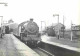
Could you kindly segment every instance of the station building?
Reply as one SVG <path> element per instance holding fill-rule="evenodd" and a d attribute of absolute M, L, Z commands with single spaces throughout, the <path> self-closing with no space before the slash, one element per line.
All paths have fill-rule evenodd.
<path fill-rule="evenodd" d="M 57 24 L 52 24 L 53 29 L 54 29 L 56 34 L 57 34 L 59 30 L 59 32 L 64 32 L 62 31 L 66 28 L 65 27 L 62 23 L 55 23 Z"/>

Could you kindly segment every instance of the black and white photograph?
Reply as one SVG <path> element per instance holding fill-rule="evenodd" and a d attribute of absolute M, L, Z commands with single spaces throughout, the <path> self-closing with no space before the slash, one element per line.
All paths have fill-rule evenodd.
<path fill-rule="evenodd" d="M 80 0 L 0 0 L 0 56 L 80 56 L 80 21 L 79 23 L 80 19 Z"/>

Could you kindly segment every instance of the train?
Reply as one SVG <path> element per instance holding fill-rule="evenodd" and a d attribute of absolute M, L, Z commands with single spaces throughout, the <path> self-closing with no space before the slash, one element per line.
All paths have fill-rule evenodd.
<path fill-rule="evenodd" d="M 33 18 L 29 19 L 31 20 L 25 21 L 17 25 L 16 23 L 11 23 L 4 25 L 4 28 L 5 32 L 4 30 L 5 34 L 10 34 L 10 33 L 17 37 L 19 39 L 23 42 L 27 44 L 27 45 L 31 45 L 36 46 L 40 43 L 41 39 L 39 31 L 39 27 L 36 22 L 33 21 Z"/>
<path fill-rule="evenodd" d="M 47 27 L 46 32 L 48 36 L 56 36 L 55 29 L 54 31 L 53 27 Z"/>
<path fill-rule="evenodd" d="M 40 34 L 39 31 L 39 27 L 36 22 L 34 22 L 32 18 L 28 21 L 22 22 L 21 25 L 20 23 L 16 29 L 13 29 L 13 34 L 20 37 L 17 37 L 22 41 L 28 45 L 33 45 L 37 46 L 38 44 L 41 40 Z"/>

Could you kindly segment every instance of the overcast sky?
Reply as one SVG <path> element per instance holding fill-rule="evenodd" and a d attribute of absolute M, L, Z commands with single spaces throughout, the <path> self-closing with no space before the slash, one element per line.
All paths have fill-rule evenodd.
<path fill-rule="evenodd" d="M 72 19 L 73 24 L 79 24 L 79 12 L 78 14 L 79 10 L 79 0 L 0 0 L 0 2 L 7 2 L 8 4 L 8 5 L 6 8 L 4 5 L 0 5 L 0 16 L 4 16 L 3 19 L 5 21 L 11 19 L 13 19 L 16 23 L 20 23 L 26 20 L 26 21 L 30 19 L 31 18 L 33 18 L 36 23 L 40 26 L 41 26 L 41 21 L 45 21 L 45 22 L 47 26 L 53 23 L 57 23 L 58 19 L 57 15 L 56 17 L 53 17 L 53 14 L 59 14 L 59 22 L 62 23 L 63 23 L 63 15 L 64 17 L 66 28 L 70 28 L 71 22 Z M 44 26 L 44 23 L 43 24 Z"/>

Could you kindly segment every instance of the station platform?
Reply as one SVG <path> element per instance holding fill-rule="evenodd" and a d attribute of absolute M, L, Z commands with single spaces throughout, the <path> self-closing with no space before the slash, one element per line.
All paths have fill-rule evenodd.
<path fill-rule="evenodd" d="M 11 34 L 6 34 L 2 37 L 4 38 L 0 38 L 0 56 L 39 56 L 36 52 L 31 49 L 23 43 L 13 35 Z"/>
<path fill-rule="evenodd" d="M 42 37 L 41 35 L 42 41 L 42 42 L 46 43 L 57 46 L 63 48 L 68 49 L 73 51 L 80 52 L 80 41 L 73 41 L 75 40 L 71 41 L 67 39 L 61 38 L 58 39 L 57 37 L 53 37 L 45 35 L 43 35 Z"/>

